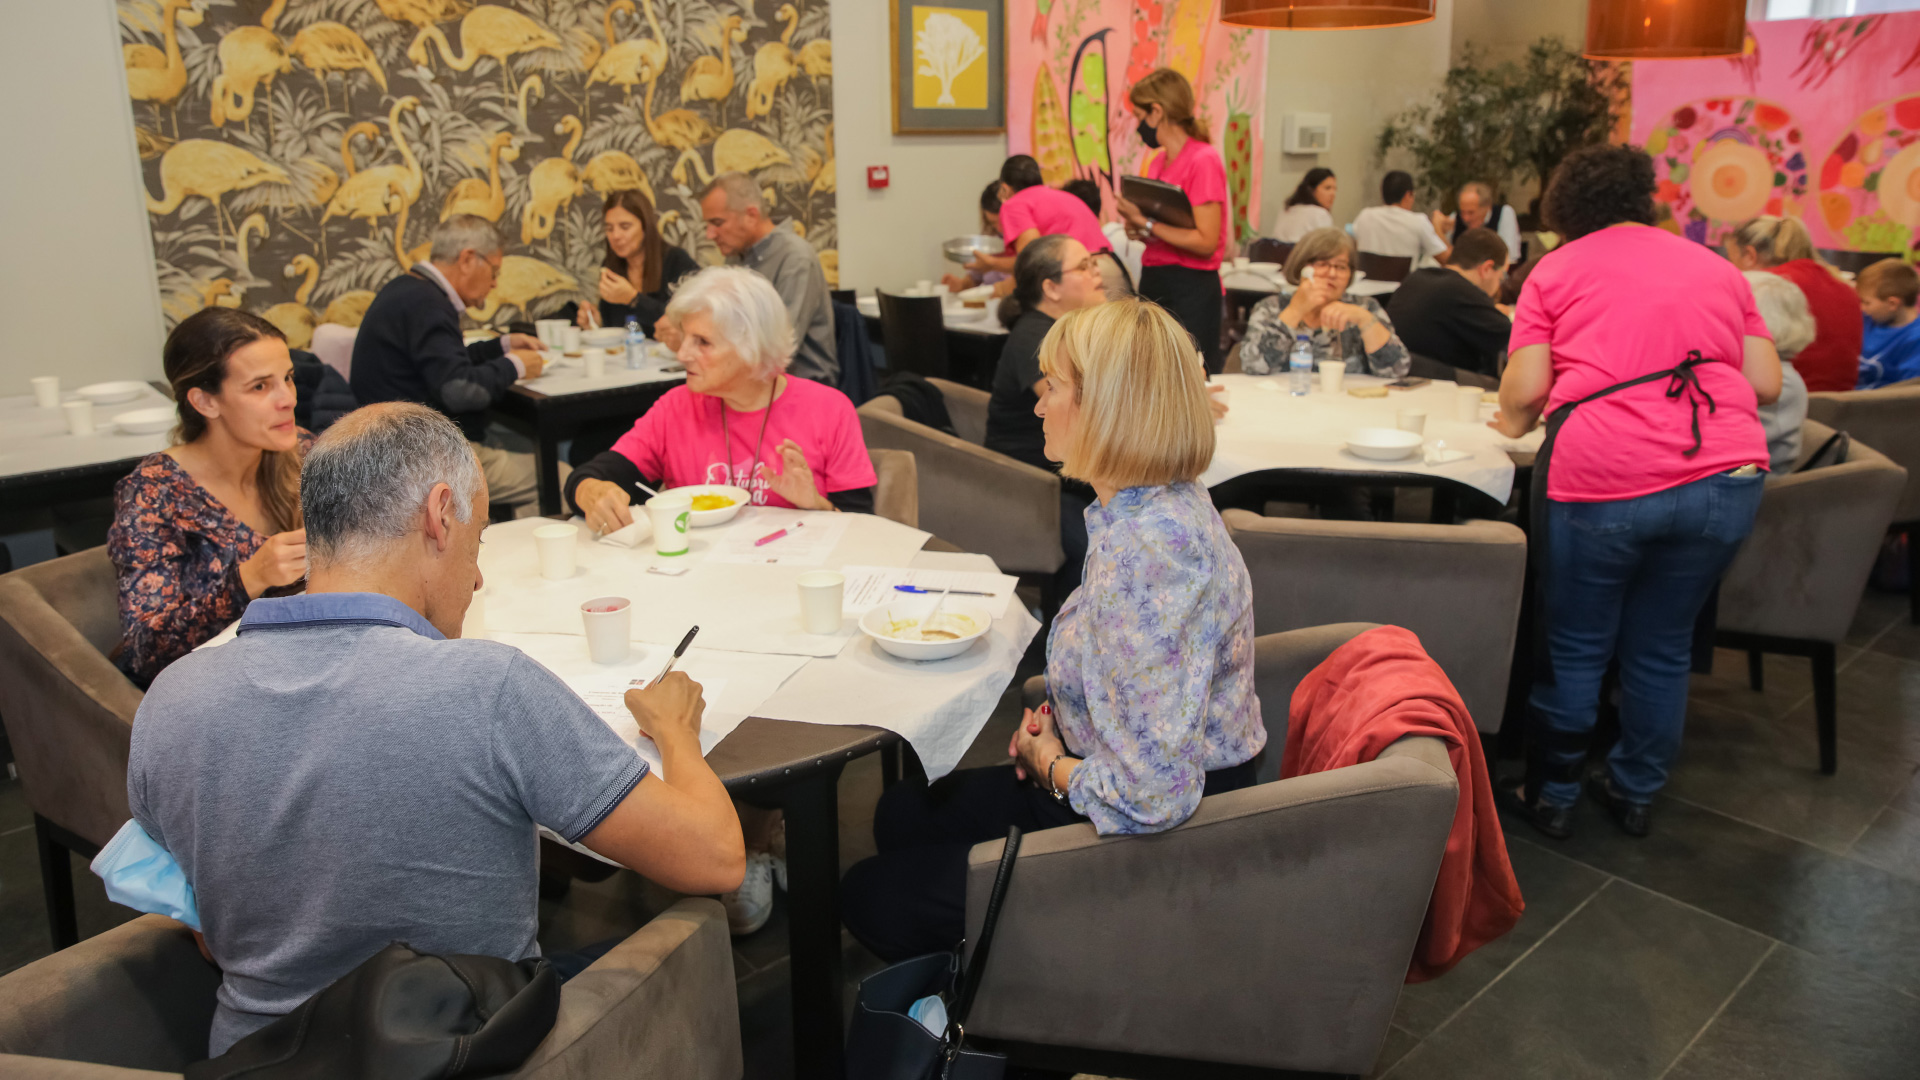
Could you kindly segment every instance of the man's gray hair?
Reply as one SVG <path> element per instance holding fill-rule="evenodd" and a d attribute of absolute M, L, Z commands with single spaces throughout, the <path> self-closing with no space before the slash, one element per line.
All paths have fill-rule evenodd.
<path fill-rule="evenodd" d="M 680 283 L 665 313 L 678 326 L 691 313 L 705 313 L 713 321 L 717 337 L 762 377 L 770 378 L 787 369 L 796 346 L 790 316 L 777 290 L 763 275 L 744 267 L 709 267 Z"/>
<path fill-rule="evenodd" d="M 1491 186 L 1484 182 L 1478 181 L 1471 181 L 1461 185 L 1460 194 L 1473 193 L 1478 196 L 1483 208 L 1491 209 L 1494 203 L 1494 195 Z"/>
<path fill-rule="evenodd" d="M 503 244 L 498 231 L 493 224 L 480 216 L 469 214 L 455 214 L 435 227 L 431 235 L 430 260 L 437 263 L 454 263 L 462 252 L 470 249 L 484 258 L 503 252 Z"/>
<path fill-rule="evenodd" d="M 416 529 L 431 489 L 444 482 L 452 490 L 454 515 L 463 523 L 471 518 L 473 499 L 482 490 L 483 474 L 472 449 L 458 426 L 434 409 L 414 403 L 394 402 L 362 407 L 339 420 L 314 443 L 305 457 L 301 473 L 301 500 L 310 555 L 317 563 L 365 558 Z"/>
<path fill-rule="evenodd" d="M 1757 308 L 1782 360 L 1790 360 L 1814 341 L 1817 331 L 1806 296 L 1798 285 L 1784 277 L 1766 271 L 1747 271 L 1744 275 L 1751 287 Z"/>
<path fill-rule="evenodd" d="M 749 175 L 738 171 L 723 172 L 712 179 L 700 194 L 701 201 L 716 190 L 726 193 L 728 210 L 742 212 L 750 207 L 759 211 L 763 218 L 768 216 L 768 210 L 761 188 Z"/>

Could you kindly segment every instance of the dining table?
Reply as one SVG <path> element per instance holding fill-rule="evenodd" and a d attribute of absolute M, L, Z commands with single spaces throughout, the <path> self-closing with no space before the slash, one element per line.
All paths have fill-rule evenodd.
<path fill-rule="evenodd" d="M 943 294 L 943 320 L 949 355 L 949 368 L 955 380 L 984 389 L 989 388 L 1008 334 L 1007 328 L 997 318 L 997 302 L 990 302 L 983 308 L 969 308 L 949 294 Z M 882 342 L 879 301 L 876 294 L 869 293 L 856 296 L 856 306 L 866 321 L 871 341 Z"/>
<path fill-rule="evenodd" d="M 685 381 L 684 369 L 676 362 L 666 361 L 655 348 L 639 369 L 628 369 L 621 351 L 605 352 L 605 372 L 594 377 L 587 374 L 586 358 L 547 353 L 548 365 L 540 377 L 519 382 L 493 402 L 489 416 L 537 443 L 537 477 L 540 514 L 557 514 L 562 509 L 562 492 L 558 469 L 560 443 L 597 421 L 635 420 L 666 392 Z"/>
<path fill-rule="evenodd" d="M 121 431 L 112 421 L 121 414 L 155 408 L 173 408 L 173 401 L 157 383 L 142 383 L 138 393 L 126 400 L 94 406 L 95 432 L 85 435 L 70 435 L 61 408 L 40 408 L 33 395 L 0 397 L 0 514 L 39 509 L 61 503 L 110 495 L 116 482 L 133 470 L 140 460 L 171 445 L 168 431 L 134 434 Z M 71 390 L 61 393 L 62 402 L 79 400 L 81 395 Z"/>

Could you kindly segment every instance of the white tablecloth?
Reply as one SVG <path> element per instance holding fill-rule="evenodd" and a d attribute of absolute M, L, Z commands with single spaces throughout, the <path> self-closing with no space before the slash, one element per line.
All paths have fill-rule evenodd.
<path fill-rule="evenodd" d="M 173 408 L 173 404 L 165 395 L 146 385 L 140 396 L 126 402 L 94 406 L 95 433 L 84 436 L 68 435 L 63 409 L 40 409 L 32 395 L 0 398 L 0 478 L 98 464 L 146 456 L 169 446 L 168 432 L 136 435 L 119 434 L 112 426 L 112 418 L 123 413 L 158 407 Z M 78 395 L 69 391 L 62 394 L 63 401 L 81 400 Z"/>
<path fill-rule="evenodd" d="M 565 357 L 561 354 L 549 353 L 550 364 L 539 378 L 528 380 L 519 385 L 553 397 L 646 384 L 684 380 L 685 372 L 681 367 L 663 367 L 650 362 L 640 369 L 627 369 L 623 354 L 609 354 L 604 374 L 597 378 L 588 378 L 584 358 Z"/>
<path fill-rule="evenodd" d="M 1243 269 L 1238 270 L 1222 267 L 1223 286 L 1229 289 L 1276 294 L 1284 288 L 1291 289 L 1279 274 Z M 1360 296 L 1381 296 L 1394 292 L 1399 286 L 1399 282 L 1362 278 L 1351 285 L 1347 292 Z"/>
<path fill-rule="evenodd" d="M 1485 425 L 1493 417 L 1493 405 L 1482 405 L 1480 418 L 1470 423 L 1455 419 L 1457 384 L 1441 380 L 1414 390 L 1389 390 L 1386 398 L 1360 399 L 1343 392 L 1331 396 L 1320 391 L 1316 375 L 1313 392 L 1303 398 L 1289 395 L 1287 375 L 1216 375 L 1213 381 L 1229 388 L 1229 414 L 1216 428 L 1216 452 L 1200 481 L 1210 487 L 1248 473 L 1271 469 L 1304 468 L 1424 474 L 1460 481 L 1504 504 L 1511 493 L 1514 471 L 1507 449 L 1536 450 L 1542 437 L 1539 430 L 1520 440 L 1507 439 Z M 1443 465 L 1427 465 L 1421 455 L 1384 463 L 1360 458 L 1344 448 L 1349 432 L 1362 427 L 1395 428 L 1399 411 L 1417 408 L 1426 412 L 1426 445 L 1469 452 L 1470 458 Z M 1346 387 L 1382 385 L 1389 380 L 1370 376 L 1347 376 Z"/>
<path fill-rule="evenodd" d="M 1005 335 L 1007 330 L 997 318 L 997 301 L 989 303 L 984 309 L 966 308 L 955 303 L 943 307 L 943 321 L 946 328 L 950 331 L 990 336 Z M 876 319 L 880 317 L 879 303 L 876 295 L 857 296 L 856 305 L 864 316 Z"/>

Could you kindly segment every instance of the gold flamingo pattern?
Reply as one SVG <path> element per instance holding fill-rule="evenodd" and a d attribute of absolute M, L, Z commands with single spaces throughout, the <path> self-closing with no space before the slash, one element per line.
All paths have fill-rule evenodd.
<path fill-rule="evenodd" d="M 169 324 L 209 305 L 243 307 L 265 316 L 300 347 L 325 323 L 356 327 L 379 287 L 427 253 L 430 228 L 458 212 L 497 222 L 509 246 L 494 292 L 467 314 L 489 324 L 544 317 L 568 301 L 592 298 L 603 254 L 601 199 L 631 189 L 652 199 L 665 237 L 709 264 L 721 257 L 704 235 L 698 192 L 718 171 L 745 170 L 769 196 L 776 220 L 792 221 L 831 272 L 838 268 L 828 0 L 116 0 L 131 115 L 145 179 L 158 289 Z"/>

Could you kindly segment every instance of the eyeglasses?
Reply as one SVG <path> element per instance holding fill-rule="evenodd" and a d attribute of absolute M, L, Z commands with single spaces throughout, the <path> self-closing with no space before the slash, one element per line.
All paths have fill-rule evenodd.
<path fill-rule="evenodd" d="M 1099 264 L 1093 256 L 1089 256 L 1078 264 L 1062 267 L 1060 274 L 1055 276 L 1052 280 L 1057 280 L 1069 272 L 1078 272 L 1099 275 Z"/>
<path fill-rule="evenodd" d="M 1327 259 L 1313 261 L 1310 265 L 1315 271 L 1317 276 L 1321 274 L 1334 272 L 1351 273 L 1351 264 L 1346 261 L 1336 261 Z"/>

